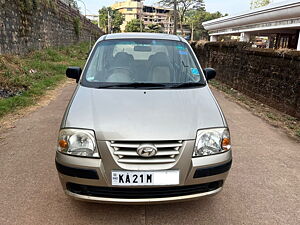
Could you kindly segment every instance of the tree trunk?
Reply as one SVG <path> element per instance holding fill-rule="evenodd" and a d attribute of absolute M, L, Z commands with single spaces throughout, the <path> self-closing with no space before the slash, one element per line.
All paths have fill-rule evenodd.
<path fill-rule="evenodd" d="M 191 36 L 191 41 L 194 41 L 194 25 L 192 21 L 192 25 Z"/>
<path fill-rule="evenodd" d="M 181 16 L 180 22 L 180 26 L 182 37 L 184 37 L 185 36 L 183 26 L 183 17 Z"/>
<path fill-rule="evenodd" d="M 177 0 L 174 0 L 174 29 L 173 34 L 176 35 L 177 35 Z"/>

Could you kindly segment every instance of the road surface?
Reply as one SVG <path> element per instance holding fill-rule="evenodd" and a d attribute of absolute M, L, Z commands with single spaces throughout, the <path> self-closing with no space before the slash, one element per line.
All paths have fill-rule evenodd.
<path fill-rule="evenodd" d="M 276 224 L 293 225 L 300 224 L 300 199 L 299 195 L 300 187 L 300 144 L 287 136 L 280 130 L 269 125 L 240 106 L 224 97 L 222 93 L 215 91 L 216 96 L 224 111 L 231 129 L 233 141 L 234 161 L 232 169 L 222 192 L 216 196 L 195 201 L 172 204 L 140 206 L 126 206 L 95 204 L 76 201 L 65 196 L 60 185 L 56 171 L 54 162 L 57 134 L 61 119 L 67 103 L 75 86 L 69 85 L 48 105 L 20 119 L 14 128 L 0 134 L 0 182 L 0 225 L 17 224 L 23 225 L 30 224 L 67 224 L 136 225 L 145 224 L 150 225 L 187 224 L 231 224 L 268 224 L 272 225 Z"/>

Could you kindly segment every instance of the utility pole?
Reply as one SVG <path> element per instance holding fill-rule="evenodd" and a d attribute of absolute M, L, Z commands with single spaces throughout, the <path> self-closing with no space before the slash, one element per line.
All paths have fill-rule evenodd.
<path fill-rule="evenodd" d="M 143 5 L 141 4 L 143 4 L 141 1 L 140 6 L 139 14 L 140 24 L 140 32 L 143 32 L 142 17 Z"/>
<path fill-rule="evenodd" d="M 176 35 L 177 35 L 177 0 L 174 0 L 174 29 L 173 34 Z"/>
<path fill-rule="evenodd" d="M 194 41 L 194 23 L 192 21 L 192 26 L 191 37 L 191 41 Z"/>
<path fill-rule="evenodd" d="M 170 30 L 171 26 L 171 15 L 169 15 L 168 18 L 168 31 L 167 31 L 169 35 L 171 32 L 171 28 Z"/>
<path fill-rule="evenodd" d="M 107 33 L 110 34 L 111 32 L 111 19 L 110 12 L 108 9 L 108 22 Z"/>

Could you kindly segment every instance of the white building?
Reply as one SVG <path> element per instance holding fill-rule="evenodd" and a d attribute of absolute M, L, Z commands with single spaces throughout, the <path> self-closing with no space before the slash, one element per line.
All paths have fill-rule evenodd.
<path fill-rule="evenodd" d="M 250 41 L 251 36 L 265 36 L 269 37 L 271 48 L 277 48 L 281 47 L 286 48 L 293 48 L 300 51 L 300 0 L 289 0 L 278 3 L 274 3 L 267 6 L 238 14 L 237 15 L 229 16 L 213 20 L 203 23 L 204 28 L 210 32 L 210 41 L 217 41 L 219 36 L 227 36 L 229 35 L 234 36 L 239 35 L 241 41 Z"/>

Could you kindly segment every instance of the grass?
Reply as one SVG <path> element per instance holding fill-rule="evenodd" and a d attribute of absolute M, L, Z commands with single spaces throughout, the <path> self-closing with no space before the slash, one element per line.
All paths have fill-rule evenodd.
<path fill-rule="evenodd" d="M 300 137 L 300 128 L 296 130 L 296 134 L 299 138 Z"/>
<path fill-rule="evenodd" d="M 8 55 L 0 55 L 0 90 L 8 90 L 16 94 L 15 96 L 6 98 L 0 98 L 0 118 L 19 109 L 35 104 L 40 97 L 45 94 L 46 91 L 53 88 L 66 80 L 65 71 L 68 66 L 83 66 L 85 62 L 87 54 L 89 50 L 89 46 L 86 42 L 81 44 L 65 47 L 60 47 L 50 48 L 39 51 L 35 51 L 25 56 L 20 57 Z"/>
<path fill-rule="evenodd" d="M 273 120 L 277 120 L 278 119 L 273 113 L 269 112 L 270 113 L 266 113 L 266 115 L 269 119 Z"/>
<path fill-rule="evenodd" d="M 272 125 L 276 127 L 280 127 L 284 129 L 288 134 L 299 139 L 300 137 L 300 120 L 296 118 L 278 111 L 260 102 L 255 100 L 224 84 L 216 80 L 212 80 L 214 81 L 210 81 L 210 85 L 223 92 L 231 98 L 245 107 L 256 115 L 264 119 Z"/>

